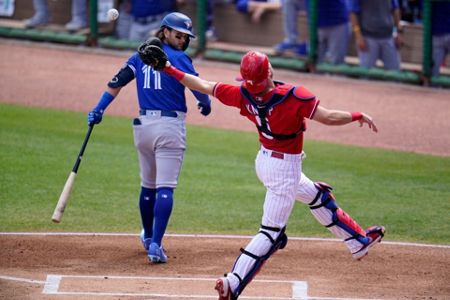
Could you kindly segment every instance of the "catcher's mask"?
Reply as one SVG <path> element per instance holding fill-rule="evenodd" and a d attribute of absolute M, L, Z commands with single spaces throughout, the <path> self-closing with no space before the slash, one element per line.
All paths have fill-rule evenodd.
<path fill-rule="evenodd" d="M 260 52 L 254 51 L 249 51 L 242 57 L 240 67 L 240 76 L 236 79 L 240 81 L 244 81 L 243 86 L 252 94 L 258 94 L 265 90 L 269 83 L 270 71 L 270 65 L 268 57 L 264 54 Z"/>

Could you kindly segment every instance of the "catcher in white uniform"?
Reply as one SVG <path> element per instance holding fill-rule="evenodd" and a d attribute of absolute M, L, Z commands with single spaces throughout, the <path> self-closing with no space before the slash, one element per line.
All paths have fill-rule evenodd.
<path fill-rule="evenodd" d="M 220 300 L 237 299 L 261 268 L 266 260 L 279 249 L 283 249 L 287 245 L 286 225 L 296 200 L 308 205 L 314 217 L 337 237 L 342 239 L 355 259 L 360 259 L 368 253 L 368 249 L 382 239 L 386 230 L 381 226 L 372 226 L 365 230 L 339 207 L 331 191 L 331 187 L 325 183 L 313 182 L 302 173 L 303 145 L 303 133 L 306 128 L 304 119 L 311 119 L 326 125 L 342 125 L 357 121 L 362 125 L 367 124 L 372 131 L 377 132 L 377 128 L 370 116 L 360 112 L 350 112 L 328 109 L 319 105 L 319 100 L 304 87 L 273 81 L 273 70 L 266 55 L 258 52 L 250 51 L 241 59 L 240 71 L 243 82 L 241 86 L 212 82 L 185 73 L 172 66 L 165 57 L 165 53 L 158 47 L 151 46 L 140 54 L 142 60 L 156 69 L 171 75 L 188 88 L 213 96 L 226 105 L 240 109 L 240 114 L 246 117 L 255 124 L 258 130 L 261 146 L 255 161 L 257 176 L 267 188 L 261 226 L 259 231 L 241 253 L 230 272 L 224 277 L 217 279 L 215 288 L 218 292 Z"/>

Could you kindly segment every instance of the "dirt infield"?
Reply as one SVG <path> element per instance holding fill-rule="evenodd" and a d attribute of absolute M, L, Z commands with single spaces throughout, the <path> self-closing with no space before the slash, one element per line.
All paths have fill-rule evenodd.
<path fill-rule="evenodd" d="M 229 270 L 240 248 L 246 244 L 247 240 L 212 237 L 166 237 L 165 244 L 171 261 L 165 265 L 150 265 L 136 236 L 106 236 L 0 235 L 0 299 L 215 299 L 213 290 L 214 278 Z M 352 260 L 343 244 L 329 241 L 291 240 L 286 248 L 271 259 L 257 278 L 269 282 L 260 282 L 244 293 L 242 299 L 293 299 L 292 285 L 297 286 L 296 293 L 301 294 L 301 282 L 307 282 L 309 299 L 450 299 L 450 247 L 424 247 L 383 243 L 379 245 L 361 262 Z M 450 91 L 395 84 L 305 74 L 276 70 L 276 79 L 304 85 L 319 97 L 325 107 L 365 111 L 373 116 L 380 130 L 378 134 L 352 127 L 330 128 L 309 122 L 306 138 L 372 147 L 376 147 L 446 156 L 450 155 L 449 131 Z M 49 45 L 0 40 L 0 80 L 1 102 L 87 112 L 96 104 L 106 83 L 124 62 L 129 53 L 71 48 Z M 254 131 L 253 126 L 233 110 L 215 102 L 211 116 L 205 118 L 195 111 L 195 102 L 189 92 L 188 123 L 216 127 Z M 202 76 L 215 81 L 233 82 L 239 66 L 198 60 L 195 65 Z M 138 110 L 135 89 L 129 86 L 107 110 L 108 115 L 134 116 Z M 306 299 L 298 294 L 296 299 Z"/>
<path fill-rule="evenodd" d="M 214 278 L 227 270 L 232 264 L 240 248 L 248 242 L 248 238 L 190 237 L 169 236 L 165 238 L 165 246 L 168 250 L 169 263 L 164 265 L 150 265 L 137 235 L 133 236 L 35 236 L 0 235 L 1 250 L 0 275 L 0 298 L 11 299 L 105 299 L 104 293 L 117 294 L 117 296 L 110 295 L 109 299 L 133 299 L 137 298 L 156 299 L 187 299 L 214 299 Z M 449 299 L 448 272 L 450 265 L 450 248 L 435 248 L 381 243 L 362 261 L 353 261 L 342 243 L 333 241 L 316 241 L 290 240 L 287 247 L 276 254 L 265 266 L 257 278 L 259 280 L 271 280 L 277 282 L 253 285 L 243 295 L 250 299 L 292 299 L 292 294 L 284 281 L 307 281 L 309 297 L 323 297 L 353 299 Z M 42 293 L 49 274 L 63 276 L 56 293 Z M 16 279 L 15 281 L 4 279 L 5 274 Z M 114 276 L 121 276 L 120 280 L 112 283 Z M 37 283 L 28 282 L 23 279 L 41 281 Z M 193 281 L 176 281 L 189 278 Z M 158 279 L 158 285 L 153 284 Z"/>

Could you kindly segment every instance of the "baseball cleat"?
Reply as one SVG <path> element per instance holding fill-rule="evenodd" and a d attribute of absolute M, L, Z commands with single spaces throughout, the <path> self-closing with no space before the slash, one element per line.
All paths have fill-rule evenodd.
<path fill-rule="evenodd" d="M 384 236 L 385 232 L 385 228 L 382 226 L 373 226 L 366 229 L 366 237 L 368 238 L 368 242 L 365 243 L 357 252 L 353 253 L 352 254 L 353 258 L 359 260 L 361 259 L 368 254 L 368 250 L 377 243 L 381 242 L 381 240 Z"/>
<path fill-rule="evenodd" d="M 217 290 L 219 296 L 218 300 L 231 300 L 232 293 L 231 292 L 227 278 L 223 277 L 220 278 L 216 280 L 215 290 Z"/>
<path fill-rule="evenodd" d="M 154 263 L 166 263 L 168 259 L 168 258 L 163 247 L 155 243 L 151 243 L 149 247 L 148 253 L 148 257 L 151 262 Z"/>
<path fill-rule="evenodd" d="M 142 229 L 140 235 L 140 239 L 143 246 L 146 251 L 150 250 L 149 249 L 149 247 L 151 243 L 151 238 L 145 238 L 145 234 L 144 229 Z"/>

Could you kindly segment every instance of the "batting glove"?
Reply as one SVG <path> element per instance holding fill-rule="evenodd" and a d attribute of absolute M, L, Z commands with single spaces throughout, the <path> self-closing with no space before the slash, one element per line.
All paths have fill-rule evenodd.
<path fill-rule="evenodd" d="M 102 121 L 103 111 L 95 110 L 94 110 L 88 113 L 88 125 L 90 126 L 94 124 L 98 124 Z"/>
<path fill-rule="evenodd" d="M 197 106 L 199 110 L 202 115 L 207 116 L 211 113 L 211 103 L 203 103 L 198 101 L 197 104 Z"/>

